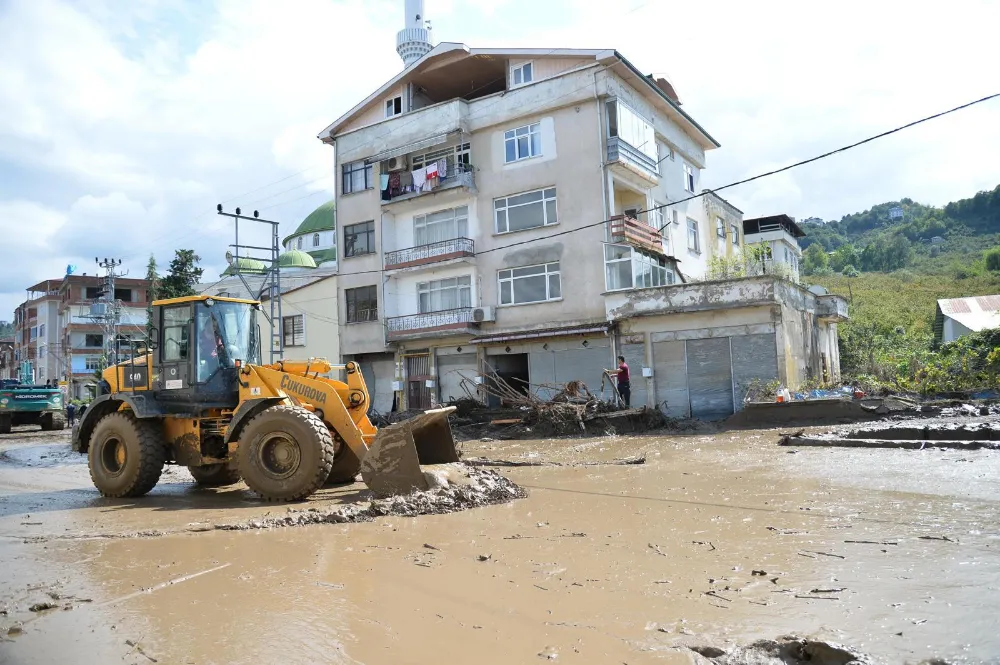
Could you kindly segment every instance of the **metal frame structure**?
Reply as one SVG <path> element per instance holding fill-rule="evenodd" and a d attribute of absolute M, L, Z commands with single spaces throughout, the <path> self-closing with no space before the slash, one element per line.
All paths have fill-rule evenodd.
<path fill-rule="evenodd" d="M 284 343 L 281 327 L 282 319 L 280 273 L 279 257 L 280 255 L 279 222 L 259 218 L 259 212 L 254 209 L 252 217 L 242 215 L 240 207 L 235 208 L 235 213 L 225 213 L 221 204 L 217 204 L 217 214 L 233 218 L 235 227 L 235 243 L 228 246 L 233 249 L 232 255 L 226 254 L 234 274 L 238 276 L 247 290 L 256 300 L 260 300 L 265 292 L 268 294 L 269 311 L 265 313 L 271 326 L 271 332 L 269 348 L 269 357 L 271 364 L 283 356 Z M 271 246 L 241 245 L 239 239 L 240 220 L 271 225 Z M 256 294 L 241 272 L 240 258 L 257 260 L 269 265 L 264 274 L 266 278 Z M 270 252 L 270 258 L 249 255 L 248 250 Z M 241 249 L 244 253 L 241 257 Z"/>

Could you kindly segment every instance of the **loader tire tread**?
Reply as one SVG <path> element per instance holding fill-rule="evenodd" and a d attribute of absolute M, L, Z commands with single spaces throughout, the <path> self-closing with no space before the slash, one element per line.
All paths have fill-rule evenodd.
<path fill-rule="evenodd" d="M 299 406 L 287 405 L 277 405 L 265 409 L 253 418 L 243 430 L 238 449 L 239 473 L 248 486 L 266 501 L 275 502 L 285 502 L 301 500 L 313 494 L 323 486 L 330 474 L 334 461 L 336 446 L 330 431 L 318 415 Z M 290 419 L 298 421 L 310 434 L 319 445 L 319 454 L 315 462 L 314 468 L 298 486 L 290 491 L 276 492 L 264 487 L 258 474 L 251 462 L 258 428 L 262 428 L 275 419 Z"/>
<path fill-rule="evenodd" d="M 166 449 L 161 432 L 155 423 L 138 419 L 130 412 L 113 412 L 101 418 L 95 426 L 88 452 L 88 464 L 92 481 L 104 497 L 113 498 L 132 498 L 145 495 L 155 487 L 161 475 L 166 459 Z M 121 483 L 110 483 L 103 476 L 100 459 L 104 446 L 101 440 L 108 429 L 123 439 L 129 454 L 137 456 L 137 462 L 131 470 L 125 469 Z"/>

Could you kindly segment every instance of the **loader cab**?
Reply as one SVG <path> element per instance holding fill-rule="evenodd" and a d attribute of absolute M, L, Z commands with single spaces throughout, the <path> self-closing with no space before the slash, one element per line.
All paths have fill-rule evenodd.
<path fill-rule="evenodd" d="M 238 364 L 260 364 L 260 333 L 257 318 L 259 305 L 256 301 L 202 296 L 193 296 L 153 302 L 156 348 L 153 354 L 155 365 L 153 390 L 157 392 L 157 399 L 165 402 L 196 403 L 206 406 L 230 406 L 238 400 Z"/>

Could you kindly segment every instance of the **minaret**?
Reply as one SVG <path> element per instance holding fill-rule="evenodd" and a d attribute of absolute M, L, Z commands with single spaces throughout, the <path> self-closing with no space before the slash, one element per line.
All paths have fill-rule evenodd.
<path fill-rule="evenodd" d="M 405 16 L 404 29 L 397 33 L 397 52 L 404 62 L 404 66 L 408 66 L 430 51 L 433 47 L 430 40 L 429 30 L 425 27 L 426 19 L 424 12 L 424 0 L 405 0 Z"/>

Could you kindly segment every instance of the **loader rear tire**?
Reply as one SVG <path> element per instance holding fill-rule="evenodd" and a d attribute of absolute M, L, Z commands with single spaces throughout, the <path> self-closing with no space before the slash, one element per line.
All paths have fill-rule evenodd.
<path fill-rule="evenodd" d="M 12 429 L 12 418 L 8 415 L 0 415 L 0 434 L 7 434 L 11 433 Z"/>
<path fill-rule="evenodd" d="M 113 498 L 142 496 L 149 492 L 158 482 L 165 462 L 166 446 L 157 423 L 138 419 L 130 412 L 114 412 L 103 417 L 96 425 L 90 440 L 88 455 L 90 474 L 93 482 L 102 495 Z"/>
<path fill-rule="evenodd" d="M 295 501 L 311 495 L 321 487 L 329 476 L 335 458 L 335 444 L 329 430 L 320 418 L 312 412 L 297 406 L 278 405 L 267 408 L 250 421 L 241 434 L 237 452 L 240 474 L 248 486 L 269 501 Z"/>
<path fill-rule="evenodd" d="M 197 484 L 204 487 L 218 487 L 236 484 L 241 480 L 239 470 L 227 464 L 221 463 L 201 466 L 189 466 L 188 469 Z"/>

